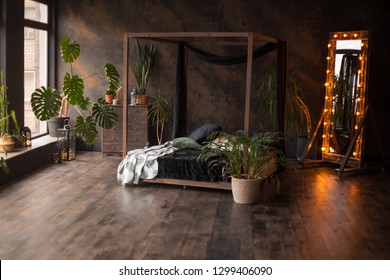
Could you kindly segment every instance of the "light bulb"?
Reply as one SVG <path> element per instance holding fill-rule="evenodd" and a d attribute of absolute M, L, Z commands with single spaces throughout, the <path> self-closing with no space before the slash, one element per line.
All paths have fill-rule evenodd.
<path fill-rule="evenodd" d="M 327 59 L 329 61 L 333 58 L 331 56 L 327 56 L 326 60 Z"/>
<path fill-rule="evenodd" d="M 343 36 L 344 38 L 348 38 L 349 36 L 349 34 L 348 33 L 344 33 Z"/>
<path fill-rule="evenodd" d="M 355 38 L 359 37 L 359 33 L 354 33 L 353 36 Z"/>
<path fill-rule="evenodd" d="M 326 147 L 322 147 L 321 149 L 324 153 L 327 149 Z"/>
<path fill-rule="evenodd" d="M 327 138 L 329 136 L 327 134 L 323 134 L 322 137 L 323 138 Z"/>
<path fill-rule="evenodd" d="M 339 36 L 337 33 L 333 35 L 334 38 L 338 38 Z"/>

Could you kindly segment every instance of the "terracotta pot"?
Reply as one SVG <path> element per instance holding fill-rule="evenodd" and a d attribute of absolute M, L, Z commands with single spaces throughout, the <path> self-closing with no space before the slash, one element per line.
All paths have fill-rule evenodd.
<path fill-rule="evenodd" d="M 114 95 L 111 94 L 109 95 L 106 94 L 105 97 L 105 101 L 110 104 L 113 104 Z"/>
<path fill-rule="evenodd" d="M 231 182 L 232 191 L 233 197 L 234 202 L 241 204 L 253 204 L 258 202 L 259 200 L 260 190 L 260 186 L 261 180 L 259 179 L 240 179 L 232 177 Z"/>
<path fill-rule="evenodd" d="M 148 95 L 139 95 L 137 98 L 137 104 L 140 105 L 147 105 L 148 103 Z"/>
<path fill-rule="evenodd" d="M 0 137 L 0 152 L 5 153 L 11 152 L 15 150 L 15 142 L 12 136 L 9 136 L 8 135 Z"/>

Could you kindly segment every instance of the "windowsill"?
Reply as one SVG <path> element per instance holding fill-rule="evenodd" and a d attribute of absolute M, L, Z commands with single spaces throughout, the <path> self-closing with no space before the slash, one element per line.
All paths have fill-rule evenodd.
<path fill-rule="evenodd" d="M 9 159 L 15 157 L 17 157 L 23 154 L 27 153 L 32 150 L 49 144 L 57 141 L 57 139 L 56 137 L 52 137 L 48 135 L 46 135 L 32 140 L 32 144 L 31 147 L 20 147 L 15 149 L 15 151 L 7 153 L 7 155 L 3 154 L 5 153 L 0 153 L 0 157 L 4 157 L 5 159 Z"/>

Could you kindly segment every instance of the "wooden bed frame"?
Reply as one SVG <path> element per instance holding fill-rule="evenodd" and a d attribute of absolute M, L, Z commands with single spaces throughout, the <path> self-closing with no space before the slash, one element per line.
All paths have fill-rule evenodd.
<path fill-rule="evenodd" d="M 284 135 L 284 117 L 285 107 L 286 85 L 287 53 L 287 46 L 286 42 L 274 38 L 251 32 L 155 32 L 150 33 L 124 33 L 124 49 L 123 72 L 124 82 L 123 91 L 123 104 L 128 104 L 129 55 L 130 40 L 134 42 L 138 39 L 175 44 L 180 44 L 184 42 L 199 45 L 200 43 L 204 45 L 219 45 L 223 46 L 236 45 L 242 45 L 247 46 L 247 64 L 245 94 L 244 131 L 249 132 L 250 114 L 250 102 L 251 96 L 252 74 L 253 54 L 254 46 L 260 46 L 269 43 L 277 43 L 277 84 L 276 127 L 277 131 Z M 162 178 L 157 178 L 149 180 L 142 180 L 146 182 L 207 188 L 223 189 L 230 190 L 230 183 L 224 182 L 208 182 Z M 127 153 L 127 147 L 128 107 L 123 105 L 123 159 Z"/>

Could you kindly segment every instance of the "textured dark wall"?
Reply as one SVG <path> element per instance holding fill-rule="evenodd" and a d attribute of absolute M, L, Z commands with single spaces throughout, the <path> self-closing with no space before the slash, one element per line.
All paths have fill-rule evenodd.
<path fill-rule="evenodd" d="M 58 2 L 59 19 L 58 24 L 59 37 L 65 34 L 80 42 L 82 47 L 82 56 L 75 69 L 83 76 L 93 73 L 100 73 L 86 81 L 86 93 L 97 98 L 103 94 L 105 83 L 102 68 L 107 61 L 116 65 L 122 74 L 123 42 L 123 32 L 146 32 L 233 31 L 252 31 L 287 41 L 288 45 L 288 71 L 300 77 L 315 124 L 320 115 L 323 104 L 325 72 L 327 51 L 326 46 L 329 32 L 336 31 L 369 29 L 384 34 L 384 23 L 386 16 L 383 1 L 331 1 L 249 0 L 243 1 L 221 0 L 184 1 L 180 0 L 146 0 L 142 1 L 130 0 L 68 0 Z M 225 130 L 231 132 L 243 127 L 243 116 L 245 73 L 245 65 L 240 65 L 227 67 L 207 65 L 190 56 L 188 115 L 187 126 L 189 132 L 200 125 L 209 121 L 221 124 Z M 175 81 L 176 49 L 169 45 L 159 44 L 156 65 L 152 73 L 150 90 L 159 88 L 166 93 L 171 105 Z M 275 54 L 269 54 L 255 63 L 254 83 L 265 74 L 273 70 Z M 256 117 L 256 109 L 253 105 L 251 127 L 258 129 L 271 129 L 271 124 Z M 295 133 L 291 130 L 287 135 L 288 152 L 293 155 L 295 147 Z M 59 63 L 59 77 L 64 73 L 63 63 Z M 209 49 L 217 53 L 221 51 Z"/>

